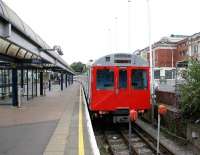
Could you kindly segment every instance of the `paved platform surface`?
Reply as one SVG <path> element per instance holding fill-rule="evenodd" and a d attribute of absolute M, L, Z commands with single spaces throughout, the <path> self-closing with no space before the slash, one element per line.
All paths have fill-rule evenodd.
<path fill-rule="evenodd" d="M 174 154 L 179 155 L 199 155 L 200 153 L 196 149 L 189 145 L 180 145 L 180 144 L 175 142 L 175 140 L 172 140 L 168 138 L 161 132 L 160 135 L 160 142 L 165 145 L 168 149 L 172 150 Z M 150 126 L 150 125 L 143 121 L 138 119 L 136 122 L 136 124 L 137 124 L 144 130 L 154 137 L 157 137 L 157 130 L 154 128 Z"/>
<path fill-rule="evenodd" d="M 47 93 L 46 97 L 37 97 L 25 104 L 20 109 L 9 106 L 0 106 L 0 155 L 40 155 L 44 154 L 51 155 L 49 154 L 55 155 L 59 154 L 76 155 L 79 153 L 79 150 L 84 150 L 85 155 L 89 155 L 92 153 L 87 130 L 84 124 L 85 120 L 84 107 L 81 108 L 82 112 L 82 129 L 83 127 L 82 133 L 84 148 L 78 148 L 81 146 L 79 140 L 80 142 L 79 127 L 79 115 L 80 111 L 79 108 L 80 88 L 79 84 L 74 84 L 63 90 L 63 92 L 59 91 L 55 91 Z"/>

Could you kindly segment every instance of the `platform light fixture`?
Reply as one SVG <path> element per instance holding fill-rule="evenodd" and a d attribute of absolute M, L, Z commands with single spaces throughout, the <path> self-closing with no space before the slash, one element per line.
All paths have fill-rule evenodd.
<path fill-rule="evenodd" d="M 56 45 L 55 46 L 54 44 L 53 49 L 57 51 L 59 55 L 64 55 L 62 50 L 60 46 Z"/>
<path fill-rule="evenodd" d="M 40 49 L 40 51 L 58 51 L 56 52 L 60 55 L 64 55 L 64 54 L 60 46 L 56 45 L 54 45 L 52 49 Z"/>

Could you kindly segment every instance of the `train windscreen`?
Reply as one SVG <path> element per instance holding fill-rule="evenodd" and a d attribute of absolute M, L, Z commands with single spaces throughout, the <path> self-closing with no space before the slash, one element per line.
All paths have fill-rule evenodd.
<path fill-rule="evenodd" d="M 110 69 L 100 69 L 102 70 L 97 70 L 96 75 L 96 88 L 99 89 L 114 89 L 114 71 Z"/>
<path fill-rule="evenodd" d="M 119 88 L 127 88 L 127 71 L 125 70 L 120 70 L 119 73 Z"/>
<path fill-rule="evenodd" d="M 147 74 L 145 70 L 137 69 L 139 70 L 132 70 L 132 76 L 131 74 L 132 78 L 132 87 L 135 89 L 146 89 L 147 87 Z"/>

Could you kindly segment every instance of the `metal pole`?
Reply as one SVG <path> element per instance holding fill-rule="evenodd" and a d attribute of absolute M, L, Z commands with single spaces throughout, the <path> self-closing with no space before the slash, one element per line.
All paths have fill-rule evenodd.
<path fill-rule="evenodd" d="M 33 68 L 31 73 L 32 79 L 32 99 L 34 95 L 34 83 L 33 72 Z"/>
<path fill-rule="evenodd" d="M 112 52 L 112 33 L 110 28 L 108 28 L 108 51 Z"/>
<path fill-rule="evenodd" d="M 132 3 L 131 2 L 133 1 L 129 0 L 128 1 L 128 52 L 130 50 L 131 52 L 131 5 Z"/>
<path fill-rule="evenodd" d="M 172 51 L 172 69 L 174 66 L 174 60 L 173 53 L 174 55 L 173 49 L 171 49 Z"/>
<path fill-rule="evenodd" d="M 71 73 L 69 76 L 69 85 L 71 85 Z"/>
<path fill-rule="evenodd" d="M 49 79 L 49 91 L 51 91 L 51 79 Z"/>
<path fill-rule="evenodd" d="M 132 155 L 131 142 L 131 132 L 132 134 L 131 125 L 131 119 L 129 115 L 129 155 Z"/>
<path fill-rule="evenodd" d="M 17 71 L 16 67 L 12 69 L 12 105 L 14 106 L 18 106 L 18 87 L 17 83 L 18 79 Z"/>
<path fill-rule="evenodd" d="M 131 52 L 131 0 L 128 0 L 128 52 L 130 50 Z M 132 155 L 131 140 L 131 136 L 132 132 L 131 127 L 131 119 L 129 115 L 129 155 Z"/>
<path fill-rule="evenodd" d="M 25 87 L 24 86 L 24 72 L 22 68 L 21 70 L 21 88 Z"/>
<path fill-rule="evenodd" d="M 146 0 L 147 2 L 147 8 L 148 24 L 148 29 L 149 35 L 148 33 L 149 41 L 149 46 L 150 62 L 150 76 L 151 74 L 150 83 L 151 88 L 152 108 L 152 125 L 154 121 L 154 64 L 153 66 L 154 57 L 152 49 L 151 38 L 151 17 L 150 10 L 150 6 L 149 1 L 151 0 Z"/>
<path fill-rule="evenodd" d="M 43 71 L 40 71 L 40 95 L 43 96 Z"/>
<path fill-rule="evenodd" d="M 65 85 L 67 89 L 68 83 L 68 76 L 66 72 L 65 77 Z"/>
<path fill-rule="evenodd" d="M 61 91 L 63 91 L 63 73 L 61 73 L 61 82 L 60 80 L 61 84 Z"/>
<path fill-rule="evenodd" d="M 22 96 L 21 97 L 22 93 L 22 88 L 18 88 L 18 108 L 22 107 L 21 106 Z"/>
<path fill-rule="evenodd" d="M 38 93 L 37 89 L 39 88 L 37 88 L 38 80 L 38 74 L 37 76 L 38 72 L 37 74 L 37 68 L 35 73 L 36 75 L 35 74 L 36 78 L 36 87 L 35 85 L 36 89 L 36 97 Z"/>
<path fill-rule="evenodd" d="M 174 52 L 172 48 L 171 51 L 172 49 L 172 80 L 174 76 L 173 72 L 174 62 L 174 57 L 173 56 Z"/>
<path fill-rule="evenodd" d="M 71 73 L 69 76 L 69 83 L 71 86 Z"/>
<path fill-rule="evenodd" d="M 116 53 L 118 50 L 118 24 L 117 26 L 118 22 L 118 17 L 115 17 L 115 43 Z"/>
<path fill-rule="evenodd" d="M 27 102 L 29 99 L 29 95 L 28 97 L 29 93 L 29 89 L 28 84 L 29 80 L 28 73 L 28 68 L 27 70 L 27 74 L 26 72 L 27 76 L 27 80 L 26 78 L 27 82 Z"/>
<path fill-rule="evenodd" d="M 43 79 L 43 83 L 44 87 L 43 86 L 44 96 L 46 96 L 46 92 L 47 86 L 46 79 Z M 45 72 L 45 75 L 47 75 L 47 70 L 43 71 Z M 44 78 L 44 77 L 43 76 L 43 78 Z"/>
<path fill-rule="evenodd" d="M 160 114 L 158 112 L 158 123 L 157 136 L 157 154 L 160 154 L 159 148 L 160 134 Z"/>

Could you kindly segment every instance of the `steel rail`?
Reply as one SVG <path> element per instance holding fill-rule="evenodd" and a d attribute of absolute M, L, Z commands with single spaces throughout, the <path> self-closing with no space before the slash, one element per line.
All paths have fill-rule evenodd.
<path fill-rule="evenodd" d="M 146 144 L 150 146 L 154 153 L 155 152 L 156 154 L 156 145 L 157 139 L 153 137 L 148 133 L 136 124 L 134 124 L 134 127 L 132 129 L 138 136 L 146 142 Z M 161 143 L 160 144 L 160 155 L 173 155 L 175 154 L 171 151 L 165 146 Z"/>

